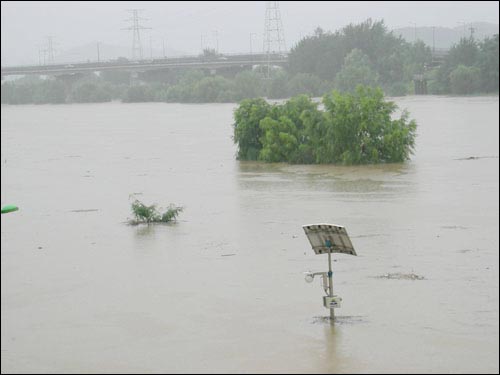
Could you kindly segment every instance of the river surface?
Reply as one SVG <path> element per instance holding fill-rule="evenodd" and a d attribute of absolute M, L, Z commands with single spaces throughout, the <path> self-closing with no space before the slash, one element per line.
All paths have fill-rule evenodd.
<path fill-rule="evenodd" d="M 231 127 L 234 104 L 189 105 L 156 103 L 1 106 L 1 204 L 17 204 L 19 211 L 1 216 L 1 373 L 188 373 L 337 373 L 499 372 L 499 98 L 408 97 L 394 99 L 401 108 L 406 108 L 419 125 L 415 154 L 408 163 L 371 166 L 307 166 L 236 161 Z M 305 284 L 303 271 L 327 271 L 327 255 L 314 255 L 302 229 L 302 224 L 331 223 L 346 226 L 358 256 L 334 254 L 334 290 L 343 300 L 333 327 L 326 318 L 330 312 L 322 306 L 323 291 L 319 280 Z M 165 207 L 172 203 L 185 206 L 176 224 L 130 226 L 125 223 L 131 216 L 130 203 L 135 199 Z"/>

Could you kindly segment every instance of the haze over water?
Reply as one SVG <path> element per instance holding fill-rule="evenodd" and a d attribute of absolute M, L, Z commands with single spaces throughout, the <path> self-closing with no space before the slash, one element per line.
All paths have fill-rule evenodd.
<path fill-rule="evenodd" d="M 332 373 L 337 372 L 498 372 L 499 240 L 499 123 L 498 96 L 463 98 L 425 96 L 394 99 L 418 122 L 416 152 L 409 163 L 371 166 L 289 165 L 236 161 L 231 127 L 234 104 L 189 105 L 156 103 L 136 104 L 114 103 L 1 107 L 1 204 L 18 204 L 20 211 L 1 217 L 1 372 L 97 372 L 284 372 Z M 329 314 L 322 304 L 323 291 L 317 279 L 312 285 L 304 282 L 303 271 L 326 271 L 327 257 L 314 255 L 300 226 L 322 222 L 345 225 L 359 257 L 334 255 L 334 292 L 344 298 L 334 328 L 322 318 Z M 186 208 L 175 225 L 128 226 L 124 222 L 131 216 L 130 203 L 134 198 L 164 207 L 173 202 Z M 383 277 L 394 274 L 422 276 L 423 281 Z"/>

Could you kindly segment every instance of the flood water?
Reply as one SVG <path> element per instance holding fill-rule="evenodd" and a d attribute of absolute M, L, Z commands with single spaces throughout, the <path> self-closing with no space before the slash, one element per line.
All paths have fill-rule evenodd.
<path fill-rule="evenodd" d="M 129 373 L 194 372 L 217 373 L 335 373 L 498 372 L 499 368 L 499 102 L 498 97 L 407 97 L 394 100 L 418 122 L 417 150 L 409 163 L 371 166 L 307 166 L 236 161 L 231 127 L 234 104 L 183 105 L 158 103 L 3 106 L 1 113 L 1 203 L 19 205 L 19 211 L 1 216 L 1 373 Z M 343 298 L 334 327 L 325 319 L 330 312 L 322 306 L 323 291 L 319 280 L 305 284 L 303 271 L 327 271 L 327 255 L 314 255 L 302 229 L 302 224 L 331 223 L 346 226 L 358 256 L 334 254 L 334 292 Z M 133 198 L 167 207 L 171 202 L 185 207 L 175 225 L 126 226 Z M 414 274 L 424 279 L 396 277 Z"/>

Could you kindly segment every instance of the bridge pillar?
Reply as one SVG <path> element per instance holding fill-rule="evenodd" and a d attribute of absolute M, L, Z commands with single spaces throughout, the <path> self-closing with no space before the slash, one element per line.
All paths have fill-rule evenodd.
<path fill-rule="evenodd" d="M 424 76 L 423 74 L 416 74 L 418 75 L 414 75 L 414 91 L 415 95 L 427 95 L 427 80 Z"/>
<path fill-rule="evenodd" d="M 135 71 L 132 71 L 130 75 L 130 86 L 135 86 L 139 85 L 140 80 L 139 77 L 139 72 Z"/>

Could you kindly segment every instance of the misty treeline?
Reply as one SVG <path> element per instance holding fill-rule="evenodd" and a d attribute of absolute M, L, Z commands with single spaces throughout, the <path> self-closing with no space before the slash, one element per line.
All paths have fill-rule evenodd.
<path fill-rule="evenodd" d="M 314 75 L 320 79 L 333 82 L 336 89 L 343 91 L 351 91 L 359 84 L 381 87 L 387 95 L 396 96 L 413 93 L 413 75 L 422 74 L 429 82 L 429 94 L 454 94 L 499 93 L 499 43 L 498 34 L 479 42 L 472 38 L 463 38 L 451 48 L 441 65 L 433 67 L 432 49 L 421 41 L 410 43 L 388 31 L 383 21 L 374 22 L 368 20 L 360 24 L 348 26 L 334 33 L 325 32 L 318 27 L 313 35 L 301 40 L 291 52 L 289 60 L 289 71 L 291 75 L 308 73 Z"/>
<path fill-rule="evenodd" d="M 402 162 L 408 160 L 413 151 L 417 126 L 415 120 L 410 120 L 408 112 L 403 110 L 399 118 L 392 119 L 397 107 L 393 102 L 385 101 L 382 89 L 359 85 L 352 93 L 332 92 L 324 96 L 322 102 L 324 109 L 319 109 L 318 104 L 305 95 L 294 97 L 282 104 L 270 104 L 261 98 L 243 100 L 234 113 L 234 141 L 238 147 L 238 160 L 259 160 L 269 162 L 284 162 L 304 164 L 360 164 Z"/>
<path fill-rule="evenodd" d="M 144 72 L 134 84 L 129 72 L 105 71 L 98 76 L 90 74 L 77 80 L 26 78 L 2 84 L 1 102 L 12 104 L 38 103 L 93 102 L 120 100 L 127 102 L 179 102 L 190 103 L 213 102 L 238 102 L 246 98 L 263 97 L 278 99 L 304 94 L 312 96 L 320 96 L 335 89 L 341 92 L 352 92 L 358 84 L 374 87 L 381 87 L 385 94 L 391 96 L 401 96 L 413 93 L 413 76 L 422 73 L 427 80 L 429 93 L 463 95 L 486 93 L 499 93 L 499 34 L 481 41 L 466 37 L 452 47 L 441 65 L 433 67 L 431 48 L 420 41 L 410 43 L 388 31 L 383 21 L 374 22 L 368 20 L 360 24 L 347 26 L 333 33 L 316 28 L 314 35 L 303 38 L 289 53 L 289 67 L 285 69 L 273 68 L 269 77 L 266 76 L 266 68 L 243 71 L 222 70 L 213 75 L 206 71 L 190 70 L 165 70 Z"/>

